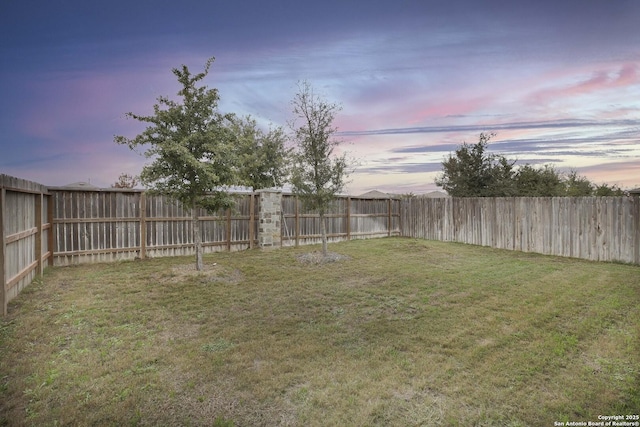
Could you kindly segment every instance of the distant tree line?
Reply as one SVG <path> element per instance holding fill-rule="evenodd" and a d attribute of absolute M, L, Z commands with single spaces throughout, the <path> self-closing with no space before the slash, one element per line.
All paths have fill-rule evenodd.
<path fill-rule="evenodd" d="M 495 135 L 482 133 L 477 144 L 472 145 L 464 143 L 445 159 L 441 175 L 437 177 L 435 183 L 453 197 L 543 197 L 566 196 L 574 197 L 587 196 L 620 196 L 627 195 L 626 191 L 614 185 L 603 184 L 599 185 L 593 183 L 573 170 L 568 173 L 560 172 L 550 165 L 535 167 L 528 164 L 516 166 L 516 161 L 508 159 L 504 156 L 487 152 L 489 141 Z"/>

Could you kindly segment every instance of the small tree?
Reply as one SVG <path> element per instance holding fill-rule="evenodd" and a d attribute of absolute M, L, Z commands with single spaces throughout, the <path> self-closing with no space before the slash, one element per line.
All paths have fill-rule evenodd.
<path fill-rule="evenodd" d="M 518 191 L 516 195 L 522 197 L 551 197 L 564 195 L 565 191 L 565 184 L 562 176 L 552 165 L 545 165 L 541 168 L 535 168 L 528 164 L 526 164 L 518 168 L 515 179 Z"/>
<path fill-rule="evenodd" d="M 120 173 L 118 180 L 110 187 L 121 189 L 131 189 L 135 188 L 139 181 L 138 177 L 125 173 Z"/>
<path fill-rule="evenodd" d="M 581 197 L 592 196 L 595 190 L 594 186 L 586 177 L 578 175 L 577 171 L 571 170 L 568 174 L 565 181 L 566 189 L 566 195 L 572 197 Z"/>
<path fill-rule="evenodd" d="M 567 196 L 576 197 L 585 196 L 626 195 L 625 191 L 615 186 L 610 187 L 606 184 L 599 186 L 593 184 L 585 177 L 581 176 L 574 170 L 565 175 L 557 171 L 553 166 L 547 165 L 541 168 L 535 168 L 528 164 L 514 168 L 515 161 L 510 161 L 504 156 L 486 153 L 487 145 L 493 134 L 487 134 L 481 133 L 478 144 L 470 145 L 464 143 L 442 163 L 444 172 L 435 181 L 437 185 L 442 187 L 453 197 L 504 197 L 508 196 L 525 197 L 548 197 Z"/>
<path fill-rule="evenodd" d="M 628 195 L 628 191 L 622 189 L 616 185 L 609 185 L 605 183 L 601 185 L 596 185 L 594 192 L 594 196 L 624 196 Z"/>
<path fill-rule="evenodd" d="M 196 251 L 196 270 L 202 270 L 202 246 L 198 210 L 203 208 L 211 212 L 230 207 L 234 200 L 225 189 L 238 182 L 238 160 L 235 139 L 230 127 L 233 116 L 221 114 L 217 109 L 219 99 L 218 90 L 198 85 L 207 75 L 214 58 L 209 58 L 203 72 L 192 76 L 186 65 L 172 70 L 182 87 L 178 94 L 183 102 L 177 102 L 165 97 L 158 97 L 153 116 L 143 116 L 127 112 L 127 117 L 149 124 L 144 131 L 132 139 L 115 135 L 115 143 L 127 145 L 132 149 L 139 146 L 147 146 L 145 156 L 154 160 L 144 167 L 140 176 L 142 183 L 154 192 L 168 195 L 192 210 L 193 238 Z"/>
<path fill-rule="evenodd" d="M 232 130 L 238 140 L 238 147 L 241 158 L 240 177 L 242 184 L 255 190 L 259 189 L 283 186 L 287 175 L 287 163 L 289 152 L 285 147 L 286 136 L 282 127 L 270 128 L 267 133 L 260 129 L 253 118 L 247 116 L 243 118 L 236 118 L 232 125 Z"/>
<path fill-rule="evenodd" d="M 333 124 L 340 107 L 336 104 L 329 103 L 315 94 L 308 82 L 303 82 L 298 85 L 299 89 L 292 102 L 294 118 L 290 125 L 293 131 L 293 138 L 297 145 L 293 155 L 293 162 L 291 174 L 291 183 L 293 187 L 293 191 L 301 200 L 306 209 L 316 210 L 319 214 L 322 239 L 322 255 L 327 256 L 326 214 L 337 194 L 343 190 L 348 172 L 349 162 L 345 154 L 339 155 L 334 155 L 334 151 L 340 142 L 334 138 L 337 131 Z"/>
<path fill-rule="evenodd" d="M 477 144 L 471 145 L 464 143 L 455 151 L 455 155 L 451 155 L 442 163 L 443 167 L 442 175 L 435 179 L 435 183 L 454 197 L 482 197 L 511 196 L 514 191 L 512 178 L 515 172 L 513 168 L 514 162 L 509 161 L 503 156 L 487 153 L 487 146 L 494 134 L 481 133 Z"/>

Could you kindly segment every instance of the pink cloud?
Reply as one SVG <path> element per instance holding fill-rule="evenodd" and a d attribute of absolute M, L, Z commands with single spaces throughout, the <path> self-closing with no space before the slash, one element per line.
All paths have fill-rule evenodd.
<path fill-rule="evenodd" d="M 556 85 L 555 87 L 542 89 L 533 93 L 528 96 L 528 101 L 538 105 L 542 104 L 545 105 L 554 100 L 577 97 L 590 94 L 601 91 L 632 86 L 640 84 L 640 80 L 637 70 L 638 66 L 635 64 L 625 64 L 621 66 L 616 64 L 617 70 L 601 70 L 594 72 L 590 78 L 573 84 L 563 85 Z M 553 75 L 547 75 L 544 80 L 553 82 Z M 564 76 L 556 75 L 559 80 L 563 80 L 570 76 L 565 74 Z M 545 81 L 540 81 L 541 84 Z"/>
<path fill-rule="evenodd" d="M 595 183 L 600 184 L 618 185 L 622 188 L 631 189 L 636 188 L 640 188 L 640 177 L 637 173 L 640 161 L 635 160 L 630 161 L 605 163 L 581 168 L 580 167 L 579 172 Z"/>
<path fill-rule="evenodd" d="M 638 66 L 635 64 L 625 64 L 621 69 L 618 74 L 618 78 L 614 80 L 614 86 L 631 86 L 640 83 L 640 78 L 638 75 Z"/>

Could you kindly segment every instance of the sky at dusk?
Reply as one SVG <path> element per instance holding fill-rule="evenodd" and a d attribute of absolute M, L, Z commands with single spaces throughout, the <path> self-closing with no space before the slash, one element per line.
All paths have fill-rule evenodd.
<path fill-rule="evenodd" d="M 640 0 L 433 1 L 429 0 L 219 1 L 112 0 L 107 2 L 64 0 L 10 0 L 0 2 L 0 172 L 56 187 L 83 180 L 103 188 L 112 185 L 121 173 L 139 174 L 147 158 L 113 142 L 114 134 L 132 137 L 144 129 L 142 124 L 125 118 L 125 113 L 150 114 L 159 96 L 175 96 L 180 87 L 170 69 L 186 64 L 193 73 L 201 72 L 209 56 L 217 58 L 204 84 L 220 91 L 220 111 L 253 116 L 263 126 L 287 126 L 298 81 L 306 80 L 327 100 L 343 106 L 335 121 L 343 141 L 340 147 L 359 163 L 346 190 L 353 195 L 374 189 L 391 192 L 418 194 L 438 189 L 433 182 L 442 168 L 442 161 L 463 142 L 476 143 L 481 132 L 496 132 L 488 150 L 524 164 L 551 164 L 561 171 L 575 170 L 592 181 L 628 188 L 640 187 Z"/>

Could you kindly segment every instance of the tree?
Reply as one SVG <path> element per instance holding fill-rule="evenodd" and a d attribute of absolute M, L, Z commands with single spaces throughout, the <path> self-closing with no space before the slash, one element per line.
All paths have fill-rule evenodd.
<path fill-rule="evenodd" d="M 120 173 L 118 180 L 110 187 L 121 189 L 134 189 L 139 182 L 139 178 L 129 174 L 125 173 Z"/>
<path fill-rule="evenodd" d="M 589 196 L 593 195 L 595 190 L 594 186 L 586 177 L 578 175 L 577 171 L 573 170 L 569 172 L 569 173 L 565 181 L 566 191 L 566 195 L 572 197 L 580 197 Z"/>
<path fill-rule="evenodd" d="M 455 155 L 450 155 L 443 163 L 443 174 L 436 179 L 435 183 L 454 197 L 482 197 L 509 196 L 513 195 L 514 162 L 510 162 L 503 156 L 486 153 L 488 144 L 494 134 L 481 133 L 477 144 L 471 145 L 464 143 L 455 151 Z"/>
<path fill-rule="evenodd" d="M 594 196 L 626 196 L 630 193 L 620 188 L 615 184 L 610 187 L 607 183 L 600 185 L 596 185 L 594 192 Z"/>
<path fill-rule="evenodd" d="M 285 149 L 286 134 L 281 127 L 270 128 L 268 132 L 261 131 L 253 117 L 235 118 L 231 126 L 238 140 L 239 153 L 241 157 L 240 178 L 243 185 L 250 187 L 254 190 L 266 188 L 280 187 L 284 184 L 287 174 L 286 168 L 289 151 Z"/>
<path fill-rule="evenodd" d="M 546 165 L 541 168 L 535 168 L 528 164 L 515 167 L 515 161 L 511 161 L 500 155 L 486 153 L 488 143 L 493 134 L 489 135 L 482 133 L 477 144 L 471 145 L 464 143 L 456 150 L 455 155 L 450 155 L 443 163 L 443 174 L 436 179 L 436 184 L 444 188 L 451 196 L 460 197 L 503 197 L 507 196 L 528 197 L 597 196 L 614 195 L 621 196 L 627 194 L 617 186 L 610 187 L 606 184 L 598 186 L 590 182 L 586 177 L 580 176 L 573 170 L 565 175 L 559 172 L 552 166 Z"/>
<path fill-rule="evenodd" d="M 199 219 L 199 209 L 203 208 L 210 212 L 231 207 L 233 199 L 226 189 L 238 182 L 238 158 L 234 136 L 230 127 L 233 115 L 218 113 L 219 94 L 217 90 L 198 85 L 207 75 L 214 58 L 210 58 L 206 63 L 204 72 L 192 76 L 186 65 L 172 70 L 182 87 L 178 93 L 181 103 L 162 96 L 153 107 L 154 114 L 147 117 L 128 112 L 125 116 L 149 124 L 144 131 L 132 139 L 122 136 L 114 136 L 115 142 L 133 149 L 139 146 L 147 146 L 145 156 L 154 160 L 144 167 L 140 176 L 142 183 L 156 193 L 165 194 L 177 200 L 192 211 L 193 237 L 196 253 L 196 270 L 202 270 L 202 246 Z"/>
<path fill-rule="evenodd" d="M 322 238 L 322 255 L 327 256 L 326 216 L 331 203 L 344 187 L 350 164 L 345 154 L 339 155 L 333 155 L 340 142 L 334 138 L 337 131 L 333 124 L 336 115 L 340 108 L 337 104 L 329 103 L 315 94 L 308 82 L 301 82 L 298 86 L 299 90 L 292 102 L 294 118 L 290 125 L 293 132 L 293 138 L 297 146 L 292 157 L 291 182 L 294 194 L 298 196 L 307 209 L 315 210 L 319 213 Z"/>
<path fill-rule="evenodd" d="M 528 164 L 526 164 L 518 168 L 515 178 L 517 191 L 516 195 L 522 197 L 551 197 L 564 195 L 565 191 L 565 184 L 562 176 L 553 166 L 547 165 L 541 168 L 535 168 Z"/>

